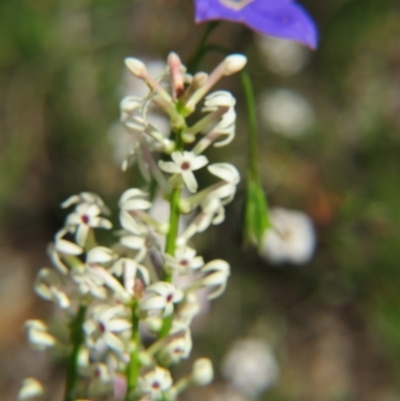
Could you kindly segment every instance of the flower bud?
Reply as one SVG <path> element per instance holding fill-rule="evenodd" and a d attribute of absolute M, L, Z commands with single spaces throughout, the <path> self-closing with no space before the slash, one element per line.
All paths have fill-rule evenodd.
<path fill-rule="evenodd" d="M 212 365 L 211 361 L 207 358 L 200 358 L 195 361 L 193 365 L 192 374 L 192 379 L 193 383 L 199 386 L 204 386 L 209 384 L 213 379 L 214 374 Z"/>
<path fill-rule="evenodd" d="M 234 54 L 225 58 L 224 62 L 224 75 L 227 76 L 231 75 L 243 69 L 247 62 L 247 58 L 243 55 L 239 54 Z"/>
<path fill-rule="evenodd" d="M 137 77 L 143 79 L 144 76 L 147 71 L 145 64 L 139 60 L 138 59 L 129 57 L 130 58 L 125 58 L 125 63 L 130 72 Z"/>

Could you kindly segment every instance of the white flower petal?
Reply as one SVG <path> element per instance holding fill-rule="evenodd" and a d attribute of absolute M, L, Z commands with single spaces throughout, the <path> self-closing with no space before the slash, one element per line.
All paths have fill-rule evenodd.
<path fill-rule="evenodd" d="M 121 244 L 129 248 L 131 248 L 137 250 L 143 248 L 145 245 L 145 239 L 142 237 L 130 235 L 126 235 L 128 236 L 122 236 L 120 240 Z"/>
<path fill-rule="evenodd" d="M 99 246 L 91 249 L 87 254 L 86 259 L 86 263 L 107 263 L 113 260 L 114 255 L 112 250 L 108 248 Z"/>
<path fill-rule="evenodd" d="M 42 395 L 44 394 L 44 390 L 40 382 L 33 378 L 27 378 L 23 380 L 21 389 L 19 390 L 18 397 L 18 401 L 20 401 L 29 400 Z"/>
<path fill-rule="evenodd" d="M 114 332 L 118 332 L 130 329 L 132 326 L 131 322 L 128 321 L 124 319 L 113 319 L 107 323 L 107 330 Z"/>
<path fill-rule="evenodd" d="M 55 242 L 55 249 L 59 252 L 69 255 L 79 255 L 84 251 L 81 247 L 74 243 L 73 242 L 62 239 L 57 239 Z"/>
<path fill-rule="evenodd" d="M 86 242 L 89 232 L 90 229 L 88 225 L 84 224 L 80 224 L 77 229 L 76 234 L 76 241 L 80 246 L 84 247 L 86 243 Z"/>
<path fill-rule="evenodd" d="M 197 170 L 203 167 L 208 164 L 208 160 L 206 156 L 202 155 L 198 155 L 200 156 L 196 156 L 191 162 L 191 170 Z"/>
<path fill-rule="evenodd" d="M 154 296 L 147 299 L 142 300 L 139 305 L 139 308 L 144 311 L 163 309 L 164 308 L 166 304 L 166 299 L 162 296 Z"/>
<path fill-rule="evenodd" d="M 175 162 L 165 161 L 159 160 L 158 163 L 159 168 L 165 172 L 173 174 L 176 174 L 181 172 L 181 170 L 180 166 L 174 163 Z"/>
<path fill-rule="evenodd" d="M 240 176 L 238 171 L 234 165 L 227 163 L 215 163 L 213 164 L 212 164 L 207 167 L 210 172 L 211 173 L 226 182 L 237 185 L 238 184 L 240 180 Z"/>
<path fill-rule="evenodd" d="M 109 332 L 105 332 L 103 335 L 103 339 L 109 348 L 110 348 L 120 353 L 123 353 L 125 349 L 125 346 L 121 339 L 120 339 L 115 335 Z"/>
<path fill-rule="evenodd" d="M 182 177 L 185 184 L 190 192 L 195 193 L 197 190 L 198 186 L 197 181 L 192 171 L 188 170 L 182 172 Z"/>
<path fill-rule="evenodd" d="M 42 347 L 44 348 L 53 346 L 55 343 L 55 338 L 47 332 L 34 329 L 28 331 L 28 339 L 30 343 L 36 346 Z"/>

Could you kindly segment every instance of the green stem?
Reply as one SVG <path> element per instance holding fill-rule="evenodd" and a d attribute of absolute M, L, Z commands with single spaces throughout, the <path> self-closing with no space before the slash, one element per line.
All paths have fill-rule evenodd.
<path fill-rule="evenodd" d="M 140 370 L 139 349 L 140 342 L 139 325 L 139 319 L 136 314 L 136 311 L 138 303 L 134 302 L 131 308 L 132 317 L 132 329 L 131 340 L 133 348 L 130 354 L 130 362 L 127 368 L 127 390 L 126 394 L 125 401 L 129 401 L 130 396 L 134 391 L 136 387 L 139 374 Z"/>
<path fill-rule="evenodd" d="M 181 194 L 181 186 L 173 190 L 171 194 L 170 203 L 170 218 L 169 222 L 170 228 L 166 240 L 166 244 L 165 253 L 174 256 L 176 247 L 176 240 L 178 235 L 179 225 L 180 211 L 179 206 L 179 202 Z M 171 329 L 173 316 L 171 315 L 163 319 L 163 324 L 158 334 L 158 337 L 161 338 L 168 336 L 170 329 Z M 184 147 L 182 136 L 183 129 L 176 132 L 176 150 L 183 151 Z M 163 279 L 167 282 L 172 282 L 172 275 L 164 268 L 164 275 Z"/>
<path fill-rule="evenodd" d="M 257 118 L 255 102 L 255 98 L 253 88 L 250 76 L 246 68 L 241 73 L 242 86 L 244 90 L 247 108 L 248 122 L 248 145 L 249 157 L 248 172 L 250 177 L 255 180 L 259 181 L 260 177 L 258 163 L 259 158 L 258 158 L 257 129 Z"/>
<path fill-rule="evenodd" d="M 215 21 L 208 23 L 202 37 L 201 38 L 196 50 L 190 58 L 187 64 L 187 69 L 189 73 L 194 73 L 194 71 L 196 71 L 199 64 L 201 60 L 205 54 L 205 44 L 209 36 L 215 28 L 219 25 L 219 21 Z"/>
<path fill-rule="evenodd" d="M 65 392 L 64 401 L 75 401 L 75 396 L 74 398 L 73 393 L 78 377 L 78 364 L 79 352 L 82 345 L 84 341 L 84 334 L 82 329 L 85 317 L 86 311 L 86 306 L 80 305 L 79 309 L 77 314 L 73 320 L 70 325 L 70 336 L 73 347 L 68 359 L 67 364 L 67 375 Z"/>

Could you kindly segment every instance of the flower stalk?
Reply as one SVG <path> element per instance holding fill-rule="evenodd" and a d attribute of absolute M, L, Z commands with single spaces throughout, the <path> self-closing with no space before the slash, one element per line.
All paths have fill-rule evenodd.
<path fill-rule="evenodd" d="M 86 192 L 72 196 L 63 203 L 64 208 L 74 207 L 67 217 L 64 226 L 55 236 L 55 243 L 49 246 L 49 254 L 56 270 L 45 268 L 39 272 L 35 285 L 36 292 L 45 299 L 53 302 L 69 316 L 74 314 L 71 304 L 81 305 L 70 325 L 70 338 L 72 349 L 68 359 L 65 401 L 75 401 L 80 378 L 89 383 L 80 395 L 87 399 L 110 399 L 111 393 L 116 398 L 125 400 L 172 401 L 190 384 L 203 385 L 212 379 L 212 368 L 208 359 L 198 364 L 191 375 L 174 383 L 168 366 L 189 357 L 192 347 L 190 323 L 200 309 L 197 290 L 206 289 L 210 300 L 221 295 L 225 289 L 230 272 L 229 263 L 218 259 L 206 262 L 190 245 L 191 238 L 214 224 L 220 224 L 225 216 L 225 205 L 232 200 L 240 179 L 237 169 L 228 163 L 209 164 L 208 158 L 202 154 L 209 146 L 219 147 L 227 145 L 234 139 L 236 115 L 234 110 L 235 100 L 229 92 L 219 90 L 213 93 L 208 93 L 217 80 L 240 70 L 247 60 L 243 55 L 229 55 L 209 74 L 202 75 L 195 84 L 177 55 L 173 53 L 168 57 L 168 66 L 160 81 L 150 76 L 145 65 L 139 60 L 132 58 L 125 60 L 130 72 L 148 84 L 150 94 L 143 99 L 130 97 L 121 101 L 121 121 L 137 141 L 129 151 L 123 167 L 127 167 L 132 154 L 136 157 L 143 175 L 150 183 L 155 179 L 163 183 L 164 197 L 152 199 L 147 192 L 138 188 L 127 189 L 121 196 L 118 205 L 120 209 L 119 218 L 122 229 L 116 232 L 118 242 L 109 248 L 97 243 L 94 230 L 112 228 L 111 222 L 104 216 L 110 213 L 99 196 Z M 26 326 L 32 343 L 43 349 L 53 346 L 59 342 L 42 321 L 33 321 Z M 170 116 L 170 138 L 162 135 L 148 122 L 147 113 L 150 103 Z M 207 171 L 219 180 L 207 188 L 199 188 L 195 172 L 207 166 Z M 152 210 L 157 200 L 169 203 L 169 222 L 155 216 Z M 185 119 L 198 108 L 205 115 L 190 133 Z M 197 214 L 189 226 L 179 233 L 181 212 Z M 153 345 L 143 341 L 142 328 L 153 335 Z M 187 277 L 186 283 L 180 285 L 177 277 L 183 275 Z M 163 153 L 164 157 L 156 162 L 154 153 Z M 184 187 L 193 195 L 186 197 Z"/>
<path fill-rule="evenodd" d="M 130 353 L 130 361 L 128 365 L 127 372 L 127 389 L 126 394 L 125 401 L 129 401 L 131 395 L 136 388 L 141 366 L 139 357 L 140 345 L 139 320 L 137 313 L 138 302 L 133 302 L 131 309 L 132 330 L 131 335 L 131 345 L 132 349 Z"/>
<path fill-rule="evenodd" d="M 86 313 L 86 305 L 80 305 L 78 312 L 75 317 L 72 321 L 70 325 L 70 342 L 72 345 L 72 349 L 68 358 L 67 365 L 67 375 L 66 380 L 64 401 L 74 401 L 75 399 L 73 392 L 74 392 L 75 386 L 78 380 L 78 363 L 79 353 L 82 346 L 84 342 L 84 338 L 83 325 Z"/>

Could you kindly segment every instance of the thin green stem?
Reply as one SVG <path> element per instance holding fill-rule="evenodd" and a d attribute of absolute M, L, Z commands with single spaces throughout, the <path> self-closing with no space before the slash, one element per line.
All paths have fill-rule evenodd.
<path fill-rule="evenodd" d="M 181 194 L 181 186 L 173 190 L 171 194 L 170 203 L 170 215 L 169 224 L 170 228 L 166 240 L 165 253 L 174 256 L 176 247 L 176 240 L 178 235 L 180 214 L 179 203 L 180 198 Z M 160 338 L 166 337 L 169 333 L 172 323 L 172 314 L 163 319 L 163 324 L 157 336 Z M 184 147 L 182 136 L 182 130 L 176 131 L 176 151 L 183 151 Z M 167 282 L 172 282 L 172 275 L 165 268 L 163 280 Z"/>
<path fill-rule="evenodd" d="M 259 173 L 258 160 L 257 127 L 257 117 L 256 110 L 254 93 L 252 84 L 250 76 L 247 69 L 243 69 L 241 73 L 241 77 L 242 85 L 244 90 L 247 108 L 248 122 L 248 133 L 249 169 L 249 176 L 255 180 L 259 181 L 260 174 Z"/>
<path fill-rule="evenodd" d="M 130 354 L 130 360 L 129 364 L 127 368 L 127 390 L 126 394 L 125 401 L 129 401 L 131 395 L 134 391 L 136 387 L 139 374 L 140 370 L 139 349 L 140 342 L 139 323 L 139 319 L 136 314 L 136 311 L 138 303 L 134 302 L 131 307 L 132 331 L 131 338 L 132 346 L 132 350 Z"/>
<path fill-rule="evenodd" d="M 179 203 L 181 192 L 181 186 L 173 190 L 171 194 L 170 201 L 170 215 L 169 224 L 170 228 L 166 240 L 166 245 L 165 252 L 170 255 L 174 257 L 176 245 L 176 240 L 178 235 L 179 223 L 180 214 Z M 183 151 L 184 147 L 182 136 L 182 130 L 178 130 L 175 135 L 176 135 L 176 151 Z M 164 281 L 171 282 L 172 280 L 172 275 L 166 271 L 164 271 Z"/>
<path fill-rule="evenodd" d="M 209 36 L 215 28 L 219 25 L 219 21 L 214 21 L 209 23 L 208 23 L 205 30 L 195 51 L 191 57 L 190 58 L 187 64 L 187 69 L 189 73 L 192 73 L 197 70 L 197 68 L 201 60 L 205 54 L 205 44 Z"/>
<path fill-rule="evenodd" d="M 67 375 L 65 391 L 64 401 L 74 401 L 75 399 L 73 394 L 78 377 L 78 364 L 79 352 L 84 340 L 83 325 L 85 317 L 86 311 L 86 305 L 80 305 L 79 309 L 77 314 L 73 320 L 70 325 L 70 336 L 73 347 L 69 356 L 67 363 Z"/>

